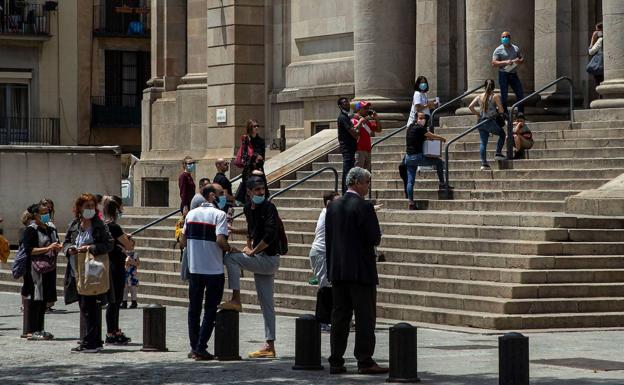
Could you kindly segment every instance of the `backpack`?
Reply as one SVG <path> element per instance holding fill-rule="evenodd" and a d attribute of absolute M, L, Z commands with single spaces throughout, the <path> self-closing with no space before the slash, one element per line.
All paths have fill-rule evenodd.
<path fill-rule="evenodd" d="M 14 279 L 18 279 L 23 277 L 26 272 L 26 268 L 29 266 L 28 261 L 29 259 L 23 244 L 21 242 L 15 258 L 13 262 L 12 269 L 12 274 Z"/>

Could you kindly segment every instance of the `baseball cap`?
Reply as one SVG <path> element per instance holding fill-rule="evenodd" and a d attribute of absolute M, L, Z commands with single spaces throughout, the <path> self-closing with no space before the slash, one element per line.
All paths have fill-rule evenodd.
<path fill-rule="evenodd" d="M 368 107 L 372 104 L 371 103 L 363 100 L 358 102 L 355 105 L 355 110 L 357 111 L 363 108 Z"/>

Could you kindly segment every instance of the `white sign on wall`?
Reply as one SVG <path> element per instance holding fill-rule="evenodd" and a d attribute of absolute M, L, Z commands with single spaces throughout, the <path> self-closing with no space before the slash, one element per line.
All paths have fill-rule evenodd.
<path fill-rule="evenodd" d="M 226 108 L 217 108 L 216 111 L 216 122 L 219 123 L 226 123 L 227 121 L 227 117 Z"/>

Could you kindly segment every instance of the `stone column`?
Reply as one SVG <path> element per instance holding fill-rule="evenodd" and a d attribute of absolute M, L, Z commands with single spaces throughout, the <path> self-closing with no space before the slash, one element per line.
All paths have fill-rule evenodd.
<path fill-rule="evenodd" d="M 576 88 L 575 99 L 580 102 L 581 97 L 579 92 L 581 83 L 576 70 L 578 63 L 578 55 L 574 54 L 578 25 L 577 14 L 574 13 L 572 0 L 535 0 L 535 87 L 538 88 L 562 76 L 570 77 L 573 81 Z M 540 93 L 541 101 L 539 105 L 546 107 L 549 114 L 568 114 L 569 87 L 567 83 L 562 82 Z"/>
<path fill-rule="evenodd" d="M 603 43 L 604 57 L 604 72 L 605 78 L 604 82 L 599 85 L 596 90 L 602 97 L 602 99 L 595 100 L 590 104 L 591 108 L 620 108 L 624 107 L 624 39 L 621 38 L 624 36 L 624 1 L 620 0 L 602 0 L 604 37 Z"/>
<path fill-rule="evenodd" d="M 534 42 L 534 1 L 512 1 L 508 2 L 497 0 L 466 0 L 466 41 L 467 63 L 467 88 L 470 89 L 483 84 L 486 79 L 491 78 L 495 80 L 498 86 L 498 69 L 491 66 L 492 54 L 496 47 L 500 45 L 500 34 L 504 31 L 510 31 L 512 39 L 512 44 L 518 45 L 526 61 L 520 67 L 518 73 L 526 95 L 534 90 L 534 56 L 533 52 Z M 509 92 L 508 104 L 516 100 L 510 87 Z M 469 113 L 466 107 L 457 111 L 458 114 L 465 114 Z"/>
<path fill-rule="evenodd" d="M 415 61 L 415 0 L 394 0 L 380 7 L 377 0 L 358 0 L 354 5 L 353 23 L 354 27 L 354 75 L 356 99 L 364 99 L 372 101 L 374 109 L 391 112 L 408 112 L 413 91 Z"/>
<path fill-rule="evenodd" d="M 186 73 L 186 0 L 164 0 L 164 85 L 165 91 L 175 90 L 181 79 Z"/>

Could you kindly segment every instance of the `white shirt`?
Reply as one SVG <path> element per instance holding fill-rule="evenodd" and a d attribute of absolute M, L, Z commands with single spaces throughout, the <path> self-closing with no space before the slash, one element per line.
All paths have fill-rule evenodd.
<path fill-rule="evenodd" d="M 227 218 L 226 213 L 216 208 L 211 203 L 204 203 L 199 207 L 190 211 L 186 217 L 183 232 L 187 240 L 189 271 L 194 274 L 202 274 L 215 275 L 224 273 L 223 260 L 223 254 L 216 241 L 218 235 L 228 236 Z"/>
<path fill-rule="evenodd" d="M 326 251 L 325 240 L 325 229 L 326 207 L 321 212 L 318 219 L 315 232 L 315 238 L 312 244 L 311 248 L 319 252 L 323 253 Z"/>
<path fill-rule="evenodd" d="M 413 100 L 407 125 L 409 125 L 415 122 L 417 113 L 418 112 L 416 106 L 419 104 L 427 106 L 428 102 L 428 97 L 426 93 L 418 91 L 414 91 Z M 426 115 L 430 115 L 430 109 L 426 106 L 421 112 L 425 113 Z"/>

